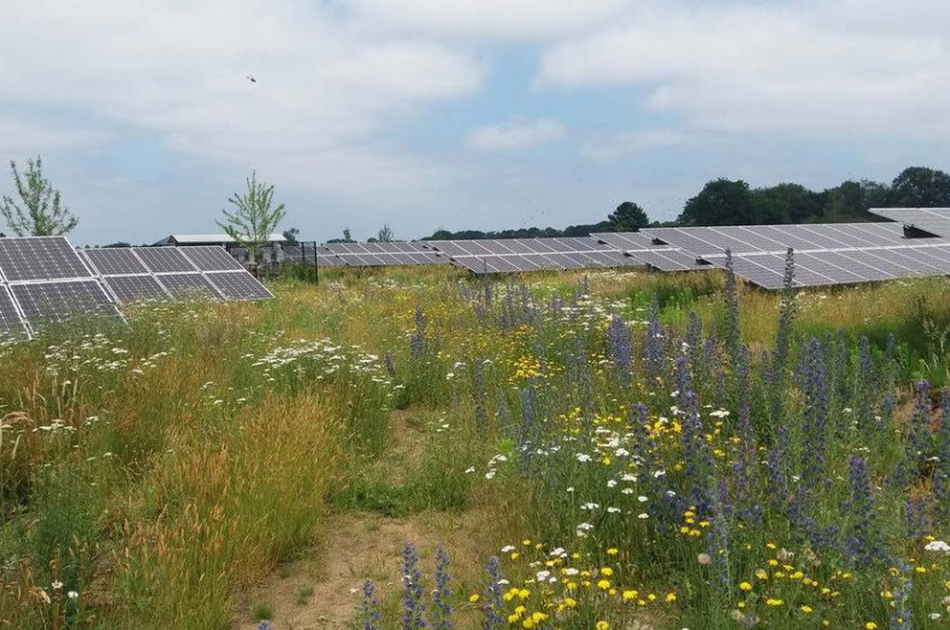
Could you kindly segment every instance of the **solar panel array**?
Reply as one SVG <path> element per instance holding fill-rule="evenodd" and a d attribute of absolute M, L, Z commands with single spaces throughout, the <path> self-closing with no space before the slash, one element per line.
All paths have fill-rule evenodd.
<path fill-rule="evenodd" d="M 220 247 L 192 247 L 185 251 L 174 248 L 107 248 L 76 251 L 64 237 L 25 237 L 21 238 L 0 238 L 0 334 L 7 336 L 31 336 L 46 325 L 95 316 L 122 318 L 116 305 L 145 300 L 185 299 L 197 296 L 218 300 L 251 300 L 271 298 L 272 294 Z"/>
<path fill-rule="evenodd" d="M 445 264 L 449 261 L 432 250 L 425 247 L 421 242 L 412 241 L 410 242 L 350 243 L 329 243 L 323 246 L 324 253 L 334 256 L 345 265 L 357 267 L 368 267 L 410 265 Z"/>
<path fill-rule="evenodd" d="M 452 241 L 426 241 L 425 246 L 442 253 L 450 259 L 452 263 L 478 274 L 504 273 L 543 270 L 560 270 L 590 267 L 616 267 L 637 264 L 635 260 L 624 256 L 622 251 L 588 237 L 565 237 L 556 238 L 512 239 Z"/>
<path fill-rule="evenodd" d="M 950 270 L 950 240 L 937 237 L 927 238 L 905 238 L 902 225 L 891 223 L 854 223 L 765 226 L 740 226 L 643 229 L 642 233 L 658 241 L 689 252 L 708 265 L 725 268 L 727 248 L 732 253 L 734 270 L 736 274 L 763 288 L 776 289 L 783 286 L 787 249 L 793 248 L 795 265 L 794 282 L 796 286 L 820 286 L 948 274 Z"/>
<path fill-rule="evenodd" d="M 244 270 L 243 266 L 222 248 L 217 246 L 190 246 L 181 248 L 171 247 L 144 247 L 87 249 L 82 251 L 92 267 L 96 270 L 119 303 L 166 299 L 183 300 L 192 298 L 230 301 L 264 299 L 274 297 L 265 287 Z M 240 284 L 236 285 L 235 274 L 242 276 Z"/>
<path fill-rule="evenodd" d="M 600 233 L 591 235 L 599 241 L 624 252 L 628 256 L 640 263 L 664 271 L 684 271 L 702 268 L 695 255 L 684 251 L 680 248 L 655 244 L 653 239 L 641 232 L 628 232 L 624 233 Z"/>
<path fill-rule="evenodd" d="M 916 228 L 942 237 L 950 238 L 950 208 L 872 208 L 869 212 L 912 228 Z"/>
<path fill-rule="evenodd" d="M 0 238 L 0 332 L 6 335 L 27 336 L 51 322 L 65 322 L 77 317 L 100 315 L 119 318 L 119 312 L 99 279 L 64 237 Z"/>

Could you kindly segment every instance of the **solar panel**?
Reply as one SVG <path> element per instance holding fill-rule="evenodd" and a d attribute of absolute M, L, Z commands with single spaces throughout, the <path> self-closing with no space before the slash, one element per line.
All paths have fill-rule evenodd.
<path fill-rule="evenodd" d="M 183 273 L 196 271 L 196 267 L 182 254 L 179 248 L 173 247 L 138 247 L 132 249 L 135 253 L 152 273 Z"/>
<path fill-rule="evenodd" d="M 127 303 L 169 299 L 169 295 L 155 277 L 150 275 L 131 275 L 129 276 L 117 276 L 105 277 L 103 281 L 120 303 Z"/>
<path fill-rule="evenodd" d="M 622 250 L 633 262 L 649 266 L 664 271 L 684 271 L 704 268 L 697 260 L 697 255 L 684 251 L 680 248 L 667 245 L 656 245 L 653 238 L 642 232 L 625 232 L 623 233 L 599 233 L 591 235 L 609 246 Z"/>
<path fill-rule="evenodd" d="M 874 214 L 910 227 L 916 228 L 943 237 L 950 238 L 950 208 L 872 208 L 868 211 Z"/>
<path fill-rule="evenodd" d="M 180 300 L 203 299 L 220 299 L 220 295 L 212 284 L 201 273 L 183 273 L 181 274 L 163 274 L 156 277 L 165 290 L 174 298 Z"/>
<path fill-rule="evenodd" d="M 79 316 L 118 316 L 118 312 L 108 296 L 95 279 L 74 281 L 18 284 L 10 286 L 11 292 L 26 318 L 34 328 L 40 325 L 51 323 L 59 323 L 69 321 Z"/>
<path fill-rule="evenodd" d="M 92 274 L 77 253 L 64 237 L 19 237 L 0 239 L 0 271 L 8 282 L 23 281 L 91 278 Z"/>
<path fill-rule="evenodd" d="M 243 266 L 229 254 L 226 250 L 221 247 L 215 246 L 191 246 L 180 248 L 181 253 L 196 267 L 202 271 L 229 271 L 233 270 L 242 271 L 244 270 Z"/>
<path fill-rule="evenodd" d="M 4 285 L 0 285 L 0 335 L 5 336 L 17 336 L 25 333 L 25 328 L 15 305 L 11 297 L 8 287 Z"/>
<path fill-rule="evenodd" d="M 84 255 L 96 271 L 101 275 L 147 274 L 148 270 L 131 249 L 123 246 L 123 248 L 100 248 L 83 250 Z"/>
<path fill-rule="evenodd" d="M 207 279 L 216 287 L 226 300 L 256 300 L 274 298 L 273 294 L 256 279 L 248 273 L 242 272 L 220 272 L 206 275 Z"/>
<path fill-rule="evenodd" d="M 448 260 L 420 243 L 416 242 L 350 243 L 329 243 L 323 246 L 324 253 L 334 256 L 345 265 L 357 267 L 394 266 L 432 264 L 446 264 Z"/>

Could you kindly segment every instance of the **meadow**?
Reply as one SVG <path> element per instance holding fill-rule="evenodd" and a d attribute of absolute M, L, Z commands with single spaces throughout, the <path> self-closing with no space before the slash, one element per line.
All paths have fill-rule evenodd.
<path fill-rule="evenodd" d="M 950 625 L 950 424 L 950 281 L 942 278 L 772 294 L 744 286 L 727 274 L 662 275 L 633 270 L 530 275 L 496 281 L 474 279 L 450 269 L 392 269 L 368 273 L 328 272 L 318 285 L 289 277 L 270 284 L 278 299 L 257 303 L 142 306 L 131 314 L 129 327 L 106 324 L 50 332 L 38 340 L 0 345 L 0 624 L 13 628 L 402 628 L 682 629 L 765 628 L 939 629 Z"/>

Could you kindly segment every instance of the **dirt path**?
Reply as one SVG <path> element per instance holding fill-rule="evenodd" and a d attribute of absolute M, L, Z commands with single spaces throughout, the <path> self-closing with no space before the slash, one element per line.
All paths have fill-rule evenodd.
<path fill-rule="evenodd" d="M 383 615 L 396 615 L 401 584 L 401 553 L 405 543 L 415 544 L 420 554 L 423 573 L 431 576 L 435 547 L 440 544 L 444 546 L 452 561 L 453 588 L 458 592 L 468 592 L 478 584 L 486 550 L 491 543 L 493 534 L 488 510 L 475 507 L 463 513 L 426 512 L 402 518 L 392 518 L 373 513 L 343 511 L 330 516 L 323 539 L 297 561 L 283 565 L 260 586 L 246 595 L 235 627 L 252 630 L 258 627 L 257 618 L 267 617 L 273 630 L 339 630 L 353 627 L 359 591 L 367 579 L 374 582 Z M 395 412 L 393 422 L 397 435 L 387 461 L 405 461 L 402 457 L 389 456 L 411 452 L 417 447 L 413 429 L 404 412 Z M 394 481 L 401 478 L 403 470 L 392 470 Z"/>

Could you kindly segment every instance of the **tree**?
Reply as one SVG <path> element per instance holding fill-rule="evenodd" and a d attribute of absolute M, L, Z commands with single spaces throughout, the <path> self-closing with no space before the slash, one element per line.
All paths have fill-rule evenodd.
<path fill-rule="evenodd" d="M 922 167 L 910 167 L 901 172 L 892 182 L 890 200 L 892 206 L 901 207 L 950 207 L 950 175 L 943 171 Z"/>
<path fill-rule="evenodd" d="M 246 179 L 246 190 L 245 194 L 235 193 L 227 200 L 236 208 L 232 211 L 223 210 L 225 219 L 217 223 L 234 241 L 248 250 L 252 259 L 261 253 L 263 244 L 267 242 L 271 233 L 275 232 L 285 213 L 284 203 L 273 207 L 274 186 L 256 180 L 256 171 L 253 171 L 251 176 Z"/>
<path fill-rule="evenodd" d="M 755 214 L 753 222 L 760 224 L 799 223 L 812 222 L 821 216 L 822 211 L 821 196 L 799 184 L 791 183 L 781 183 L 774 186 L 756 189 L 752 193 Z"/>
<path fill-rule="evenodd" d="M 707 183 L 699 194 L 687 201 L 683 211 L 677 219 L 678 224 L 691 226 L 750 224 L 755 223 L 755 213 L 749 184 L 741 180 L 730 180 L 721 178 Z"/>
<path fill-rule="evenodd" d="M 618 206 L 615 211 L 608 216 L 608 222 L 610 227 L 609 231 L 616 232 L 627 232 L 638 231 L 640 228 L 648 226 L 650 222 L 646 212 L 636 203 L 625 201 Z"/>
<path fill-rule="evenodd" d="M 61 203 L 60 193 L 42 174 L 42 159 L 38 156 L 36 160 L 28 159 L 26 172 L 21 176 L 14 160 L 10 163 L 16 190 L 20 203 L 7 195 L 3 195 L 0 211 L 12 231 L 18 236 L 56 236 L 68 233 L 74 229 L 78 223 L 78 218 L 71 214 L 68 208 Z"/>
<path fill-rule="evenodd" d="M 824 221 L 833 222 L 881 220 L 868 212 L 869 207 L 886 207 L 889 203 L 890 191 L 888 185 L 868 180 L 855 181 L 848 180 L 833 188 L 829 189 L 824 192 L 825 199 L 822 217 Z"/>
<path fill-rule="evenodd" d="M 392 242 L 394 239 L 393 231 L 388 224 L 384 224 L 382 228 L 378 231 L 377 242 Z"/>
<path fill-rule="evenodd" d="M 343 229 L 343 242 L 353 242 L 351 236 L 351 232 L 349 227 Z"/>
<path fill-rule="evenodd" d="M 282 234 L 286 240 L 287 245 L 295 245 L 299 242 L 297 238 L 301 232 L 298 228 L 292 227 L 283 232 Z"/>

